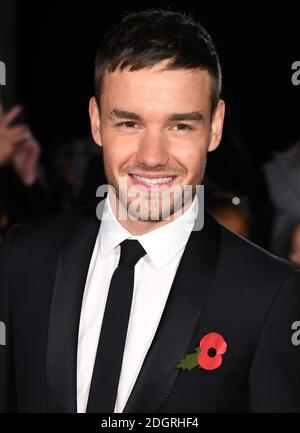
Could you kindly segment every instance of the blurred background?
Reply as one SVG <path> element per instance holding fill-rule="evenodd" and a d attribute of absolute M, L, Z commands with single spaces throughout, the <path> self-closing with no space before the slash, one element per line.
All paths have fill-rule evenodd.
<path fill-rule="evenodd" d="M 0 238 L 12 224 L 21 219 L 70 210 L 74 207 L 96 203 L 95 190 L 100 184 L 106 183 L 100 150 L 91 139 L 88 112 L 88 102 L 93 93 L 93 71 L 95 54 L 103 33 L 126 12 L 149 7 L 164 7 L 192 13 L 210 33 L 216 45 L 223 70 L 223 97 L 227 105 L 224 134 L 221 146 L 208 157 L 205 194 L 208 207 L 220 222 L 232 230 L 274 253 L 300 264 L 300 85 L 294 85 L 292 64 L 300 60 L 297 14 L 291 2 L 263 8 L 261 2 L 226 3 L 204 2 L 183 2 L 128 1 L 121 6 L 114 2 L 92 1 L 77 2 L 0 0 L 0 59 L 6 66 L 6 85 L 0 85 Z"/>

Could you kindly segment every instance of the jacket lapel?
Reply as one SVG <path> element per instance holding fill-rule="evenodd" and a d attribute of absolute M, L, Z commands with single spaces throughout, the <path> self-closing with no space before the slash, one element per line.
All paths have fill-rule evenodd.
<path fill-rule="evenodd" d="M 56 275 L 49 321 L 47 356 L 47 412 L 77 412 L 76 383 L 77 345 L 80 315 L 82 299 L 86 278 L 93 249 L 99 228 L 99 221 L 95 216 L 90 218 L 75 217 L 59 256 L 56 271 Z"/>
<path fill-rule="evenodd" d="M 219 254 L 220 238 L 219 226 L 210 214 L 206 210 L 203 230 L 199 231 L 193 231 L 191 234 L 179 265 L 164 311 L 154 338 L 146 356 L 139 375 L 123 411 L 123 413 L 131 412 L 140 413 L 146 412 L 153 413 L 162 411 L 173 385 L 180 370 L 176 366 L 183 356 L 194 348 L 194 342 L 199 323 L 215 274 Z"/>
<path fill-rule="evenodd" d="M 219 252 L 220 241 L 219 226 L 206 210 L 203 230 L 192 232 L 179 264 L 161 320 L 140 372 L 123 412 L 161 412 L 179 371 L 176 365 L 193 345 L 193 339 L 214 278 Z M 59 255 L 49 321 L 47 356 L 47 412 L 77 413 L 77 395 L 76 382 L 78 334 L 82 299 L 89 265 L 99 227 L 99 220 L 95 217 L 73 219 L 71 228 Z"/>

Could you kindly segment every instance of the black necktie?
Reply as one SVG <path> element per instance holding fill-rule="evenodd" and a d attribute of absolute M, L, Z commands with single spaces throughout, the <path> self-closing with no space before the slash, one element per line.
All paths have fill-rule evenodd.
<path fill-rule="evenodd" d="M 131 240 L 127 239 L 120 244 L 121 248 L 121 253 L 118 266 L 115 270 L 111 279 L 109 290 L 104 313 L 92 378 L 88 402 L 86 412 L 109 413 L 113 413 L 116 399 L 126 337 L 129 318 L 130 314 L 134 281 L 134 268 L 139 259 L 146 254 L 145 250 L 137 240 Z"/>

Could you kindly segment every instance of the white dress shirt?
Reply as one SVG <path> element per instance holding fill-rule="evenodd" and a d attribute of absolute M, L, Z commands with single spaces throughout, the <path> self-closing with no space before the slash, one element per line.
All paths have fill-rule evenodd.
<path fill-rule="evenodd" d="M 158 228 L 139 236 L 134 236 L 124 228 L 114 215 L 108 195 L 106 199 L 102 219 L 90 263 L 84 292 L 81 311 L 78 341 L 77 366 L 77 412 L 81 413 L 86 411 L 87 403 L 103 316 L 111 278 L 118 264 L 120 253 L 120 243 L 127 238 L 136 239 L 141 243 L 147 254 L 139 260 L 135 267 L 134 288 L 131 308 L 115 407 L 113 412 L 118 413 L 122 412 L 130 395 L 156 331 L 162 314 L 182 255 L 191 232 L 198 208 L 197 194 L 195 196 L 191 206 L 181 215 L 174 220 Z"/>

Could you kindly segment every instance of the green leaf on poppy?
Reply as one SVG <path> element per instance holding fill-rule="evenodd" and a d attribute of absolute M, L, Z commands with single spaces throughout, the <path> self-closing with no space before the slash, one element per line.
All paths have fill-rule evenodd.
<path fill-rule="evenodd" d="M 179 368 L 190 370 L 195 367 L 198 366 L 198 356 L 201 351 L 200 347 L 196 347 L 195 350 L 195 352 L 190 354 L 185 355 L 183 359 L 177 365 L 178 369 Z"/>

